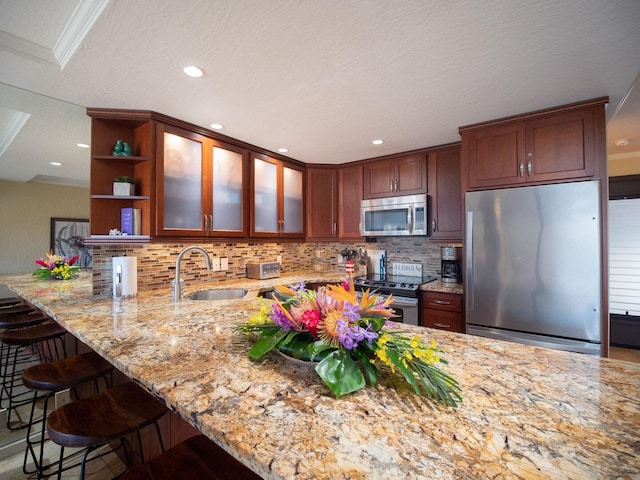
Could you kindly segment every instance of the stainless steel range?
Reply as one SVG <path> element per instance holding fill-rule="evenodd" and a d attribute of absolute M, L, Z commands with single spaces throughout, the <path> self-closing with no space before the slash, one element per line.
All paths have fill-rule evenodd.
<path fill-rule="evenodd" d="M 389 275 L 374 273 L 366 276 L 354 277 L 354 285 L 357 290 L 364 291 L 368 289 L 372 292 L 379 293 L 384 300 L 390 294 L 395 300 L 391 305 L 397 316 L 391 320 L 397 322 L 418 325 L 418 315 L 419 287 L 423 284 L 436 280 L 437 277 L 429 275 L 424 275 L 420 277 Z"/>

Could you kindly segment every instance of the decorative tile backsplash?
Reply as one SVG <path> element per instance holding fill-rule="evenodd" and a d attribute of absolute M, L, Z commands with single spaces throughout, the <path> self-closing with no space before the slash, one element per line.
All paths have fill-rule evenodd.
<path fill-rule="evenodd" d="M 339 270 L 344 269 L 343 265 L 338 264 L 338 254 L 345 248 L 370 248 L 388 250 L 388 262 L 421 263 L 425 274 L 438 275 L 440 271 L 440 244 L 429 244 L 427 237 L 394 237 L 382 239 L 375 243 L 345 243 L 341 242 L 321 243 L 281 243 L 223 242 L 198 244 L 208 252 L 210 257 L 228 258 L 228 271 L 214 272 L 206 270 L 203 256 L 196 251 L 186 254 L 181 261 L 181 275 L 187 287 L 196 283 L 211 283 L 246 277 L 245 263 L 274 262 L 279 255 L 282 260 L 281 269 L 282 273 L 313 269 L 328 271 L 332 269 Z M 93 245 L 93 295 L 112 295 L 112 257 L 124 255 L 137 257 L 138 279 L 138 291 L 165 289 L 169 289 L 175 274 L 175 262 L 180 251 L 189 244 L 151 244 Z"/>

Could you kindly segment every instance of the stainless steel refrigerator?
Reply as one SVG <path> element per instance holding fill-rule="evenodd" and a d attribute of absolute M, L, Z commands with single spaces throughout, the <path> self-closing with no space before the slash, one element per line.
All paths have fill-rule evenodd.
<path fill-rule="evenodd" d="M 581 182 L 469 192 L 465 196 L 465 292 L 467 333 L 566 350 L 594 354 L 600 354 L 601 332 L 601 311 L 602 257 L 599 180 Z"/>

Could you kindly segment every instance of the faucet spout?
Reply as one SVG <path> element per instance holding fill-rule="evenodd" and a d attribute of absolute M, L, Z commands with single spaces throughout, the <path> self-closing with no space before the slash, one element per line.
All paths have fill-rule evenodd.
<path fill-rule="evenodd" d="M 211 263 L 209 255 L 202 247 L 196 246 L 188 246 L 183 249 L 178 255 L 176 262 L 175 271 L 175 278 L 172 282 L 173 290 L 173 300 L 177 302 L 181 300 L 183 294 L 180 275 L 180 267 L 181 261 L 184 255 L 188 252 L 194 250 L 201 252 L 205 259 L 205 263 L 207 270 L 211 270 Z"/>

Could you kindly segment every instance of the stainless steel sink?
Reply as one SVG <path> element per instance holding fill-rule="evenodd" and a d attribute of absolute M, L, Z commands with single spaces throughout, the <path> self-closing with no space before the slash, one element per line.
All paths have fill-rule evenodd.
<path fill-rule="evenodd" d="M 193 300 L 225 300 L 238 299 L 243 297 L 247 294 L 247 290 L 243 288 L 227 288 L 225 289 L 211 289 L 207 290 L 197 291 L 188 295 L 187 298 Z"/>

